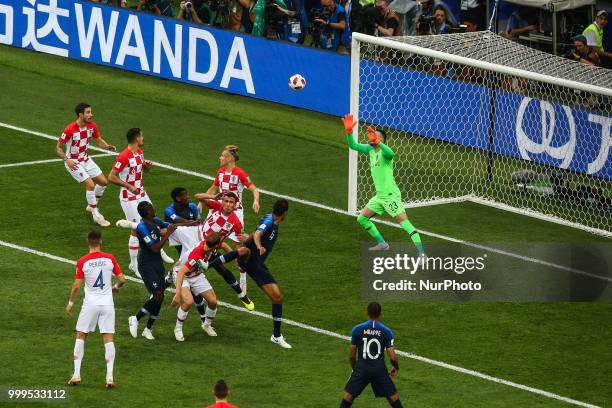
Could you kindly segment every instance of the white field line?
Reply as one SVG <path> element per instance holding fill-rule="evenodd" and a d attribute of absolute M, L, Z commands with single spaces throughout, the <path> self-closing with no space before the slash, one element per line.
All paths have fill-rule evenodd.
<path fill-rule="evenodd" d="M 578 274 L 605 281 L 612 282 L 612 278 L 598 275 L 562 265 L 533 258 L 483 245 L 476 244 L 456 238 L 419 229 L 419 233 L 432 237 L 451 242 L 459 243 L 463 245 L 475 248 L 521 260 L 534 263 L 564 271 Z M 290 201 L 340 214 L 354 216 L 346 210 L 332 207 L 316 202 L 301 199 L 263 189 L 259 189 L 260 192 L 274 197 L 286 199 Z M 212 176 L 162 163 L 155 161 L 155 166 L 184 174 L 209 180 L 215 180 Z M 58 137 L 0 122 L 0 127 L 6 128 L 56 141 Z M 400 228 L 398 224 L 390 221 L 374 218 L 373 221 L 393 227 Z M 103 152 L 108 154 L 108 151 L 90 145 L 90 149 Z"/>
<path fill-rule="evenodd" d="M 396 350 L 398 355 L 443 368 L 489 381 L 508 386 L 577 406 L 591 408 L 599 408 L 598 406 L 565 397 L 546 391 L 520 384 L 510 381 L 495 377 L 489 375 L 425 357 L 402 351 Z M 76 261 L 8 242 L 0 240 L 0 245 L 9 248 L 43 257 L 72 265 L 76 265 Z M 350 341 L 350 337 L 331 331 L 312 326 L 307 324 L 288 319 L 283 318 L 283 323 L 292 326 L 298 327 L 302 329 L 347 341 Z M 251 312 L 241 307 L 221 301 L 217 303 L 222 306 L 236 311 L 251 314 L 272 320 L 272 316 L 261 312 L 255 311 Z M 126 275 L 126 279 L 142 284 L 143 280 L 130 276 Z M 176 292 L 171 288 L 166 289 L 171 292 Z"/>
<path fill-rule="evenodd" d="M 53 158 L 55 159 L 50 159 L 33 161 L 14 163 L 4 164 L 0 165 L 0 168 L 14 167 L 18 167 L 30 165 L 42 164 L 55 162 L 59 162 L 63 161 L 62 159 L 58 158 Z M 92 158 L 98 157 L 102 157 L 112 155 L 114 155 L 114 153 L 104 153 L 102 154 L 92 155 L 88 156 Z"/>

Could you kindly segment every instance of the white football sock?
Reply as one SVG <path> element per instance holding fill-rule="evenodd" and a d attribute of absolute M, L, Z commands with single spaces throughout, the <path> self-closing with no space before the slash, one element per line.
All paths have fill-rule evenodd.
<path fill-rule="evenodd" d="M 74 370 L 73 377 L 80 378 L 80 371 L 82 360 L 84 356 L 84 346 L 85 342 L 81 339 L 76 339 L 74 349 L 73 355 L 74 363 Z"/>
<path fill-rule="evenodd" d="M 99 215 L 99 212 L 97 206 L 97 201 L 95 196 L 95 192 L 87 190 L 86 193 L 86 199 L 88 204 L 91 209 L 92 214 L 94 217 Z"/>
<path fill-rule="evenodd" d="M 207 325 L 212 325 L 212 323 L 216 315 L 216 309 L 212 309 L 207 306 L 205 312 L 205 316 L 206 316 L 204 324 Z"/>
<path fill-rule="evenodd" d="M 177 312 L 176 328 L 177 327 L 182 327 L 185 320 L 188 314 L 188 311 L 184 311 L 180 306 Z"/>
<path fill-rule="evenodd" d="M 105 343 L 105 358 L 107 371 L 106 378 L 107 380 L 113 378 L 113 368 L 115 356 L 115 347 L 113 342 L 108 342 L 110 343 Z"/>
<path fill-rule="evenodd" d="M 102 197 L 107 186 L 103 186 L 99 185 L 96 184 L 94 190 L 96 200 L 99 201 Z"/>
<path fill-rule="evenodd" d="M 137 260 L 139 249 L 139 242 L 137 237 L 132 235 L 131 234 L 128 243 L 129 252 L 130 258 L 130 263 L 136 265 L 137 265 Z"/>

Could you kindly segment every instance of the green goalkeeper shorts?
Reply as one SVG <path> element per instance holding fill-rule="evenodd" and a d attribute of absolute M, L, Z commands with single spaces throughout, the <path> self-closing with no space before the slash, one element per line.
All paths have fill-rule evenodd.
<path fill-rule="evenodd" d="M 394 218 L 401 214 L 405 212 L 404 206 L 401 194 L 397 193 L 397 194 L 392 193 L 387 196 L 383 196 L 377 195 L 371 198 L 367 204 L 366 207 L 375 213 L 381 215 L 387 213 Z"/>

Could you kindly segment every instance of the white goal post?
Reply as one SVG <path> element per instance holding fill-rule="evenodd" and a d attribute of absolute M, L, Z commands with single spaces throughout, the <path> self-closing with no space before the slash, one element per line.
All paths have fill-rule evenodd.
<path fill-rule="evenodd" d="M 369 124 L 386 131 L 389 137 L 388 144 L 396 151 L 395 176 L 407 207 L 470 201 L 577 228 L 612 238 L 612 71 L 583 64 L 528 48 L 490 32 L 479 32 L 415 37 L 375 37 L 353 32 L 351 59 L 350 111 L 359 123 L 353 135 L 358 142 Z M 375 192 L 370 178 L 368 158 L 350 150 L 349 167 L 348 212 L 355 215 Z"/>

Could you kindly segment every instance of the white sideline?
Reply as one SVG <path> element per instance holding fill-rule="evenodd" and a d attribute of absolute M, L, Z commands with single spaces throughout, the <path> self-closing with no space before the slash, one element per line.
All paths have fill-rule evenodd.
<path fill-rule="evenodd" d="M 460 243 L 460 244 L 525 261 L 534 263 L 564 271 L 578 274 L 605 281 L 612 282 L 612 277 L 607 277 L 594 274 L 573 268 L 506 251 L 501 250 L 491 247 L 476 244 L 448 236 L 418 229 L 419 233 L 450 242 Z M 342 209 L 332 207 L 319 203 L 281 194 L 263 189 L 259 189 L 260 192 L 278 198 L 284 198 L 290 201 L 340 214 L 354 216 L 347 211 Z M 214 177 L 201 173 L 180 168 L 155 161 L 155 166 L 184 174 L 213 181 Z M 58 137 L 0 122 L 0 127 L 2 127 L 56 141 Z M 393 227 L 400 228 L 398 224 L 390 221 L 374 218 L 373 221 Z M 108 154 L 108 151 L 91 145 L 89 149 L 103 152 Z"/>
<path fill-rule="evenodd" d="M 52 159 L 42 160 L 23 162 L 4 164 L 0 165 L 0 168 L 15 167 L 17 167 L 29 165 L 42 164 L 55 162 L 59 162 L 63 161 L 63 160 L 59 158 L 56 158 Z M 102 153 L 104 154 L 91 155 L 88 157 L 94 158 L 107 156 L 115 154 L 113 153 Z"/>
<path fill-rule="evenodd" d="M 464 374 L 500 384 L 506 385 L 512 387 L 577 406 L 589 408 L 599 408 L 601 407 L 565 397 L 546 391 L 513 382 L 450 364 L 425 357 L 402 351 L 396 349 L 396 353 L 401 356 L 416 360 L 428 364 L 444 368 Z M 9 248 L 43 257 L 72 265 L 76 265 L 76 261 L 26 247 L 0 240 L 0 245 Z M 331 331 L 319 328 L 306 324 L 292 320 L 283 318 L 283 323 L 289 325 L 301 328 L 306 330 L 349 341 L 350 337 Z M 256 311 L 251 312 L 241 307 L 219 301 L 218 304 L 229 309 L 262 317 L 272 319 L 271 315 Z M 141 279 L 126 275 L 126 279 L 139 283 L 143 283 Z M 166 289 L 171 292 L 176 292 L 171 288 Z"/>

